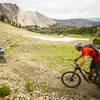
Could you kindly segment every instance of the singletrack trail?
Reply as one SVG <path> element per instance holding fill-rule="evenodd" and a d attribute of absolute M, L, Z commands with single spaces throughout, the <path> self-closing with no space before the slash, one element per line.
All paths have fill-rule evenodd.
<path fill-rule="evenodd" d="M 88 82 L 86 82 L 83 78 L 81 85 L 79 87 L 71 89 L 72 88 L 68 88 L 63 85 L 60 78 L 61 76 L 58 72 L 52 71 L 51 71 L 47 68 L 41 67 L 37 67 L 31 62 L 23 62 L 25 61 L 15 62 L 13 60 L 12 66 L 9 62 L 9 66 L 10 65 L 12 70 L 20 77 L 20 76 L 23 77 L 24 80 L 31 80 L 38 84 L 44 85 L 49 87 L 52 88 L 60 90 L 66 90 L 64 91 L 70 90 L 76 93 L 84 98 L 85 98 L 89 95 L 100 95 L 100 89 L 98 89 L 95 85 Z"/>
<path fill-rule="evenodd" d="M 26 81 L 26 80 L 30 80 L 34 82 L 38 85 L 42 85 L 48 87 L 49 87 L 49 89 L 55 90 L 60 91 L 58 90 L 62 91 L 62 95 L 60 97 L 58 96 L 60 95 L 58 94 L 57 93 L 57 98 L 59 97 L 60 98 L 59 99 L 51 99 L 50 100 L 92 100 L 92 99 L 88 99 L 89 97 L 92 98 L 92 96 L 98 97 L 96 96 L 99 96 L 100 98 L 100 89 L 96 88 L 96 86 L 94 84 L 88 83 L 83 80 L 82 79 L 82 84 L 78 87 L 73 89 L 65 87 L 62 83 L 61 80 L 61 74 L 55 71 L 52 71 L 47 68 L 42 66 L 40 67 L 34 66 L 36 65 L 32 62 L 28 62 L 23 60 L 17 61 L 13 59 L 14 60 L 10 59 L 9 59 L 7 63 L 8 64 L 1 64 L 0 62 L 0 73 L 1 71 L 0 76 L 0 84 L 7 84 L 12 88 L 19 88 L 18 96 L 19 95 L 24 95 L 22 96 L 27 97 L 27 94 L 25 93 L 25 89 L 24 85 Z M 62 96 L 66 96 L 64 97 L 67 98 L 74 98 L 72 99 L 61 99 L 61 97 Z M 51 96 L 49 97 L 51 98 L 56 97 L 51 95 L 53 94 L 47 94 L 49 93 L 45 94 Z M 71 97 L 67 96 L 67 93 L 70 94 L 68 93 L 73 93 L 73 95 L 69 96 Z M 63 91 L 70 91 L 66 93 L 64 93 L 63 95 Z M 43 92 L 41 95 L 42 97 L 44 94 Z M 43 100 L 49 100 L 49 99 L 42 99 Z M 100 99 L 93 99 L 94 100 L 100 100 Z M 55 91 L 51 93 L 56 93 Z M 76 97 L 77 95 L 77 99 L 75 99 Z M 41 99 L 37 99 L 37 100 L 41 100 Z M 27 99 L 25 100 L 29 100 L 30 99 Z M 34 91 L 33 94 L 34 96 Z M 32 99 L 31 100 L 35 100 L 33 99 Z M 36 96 L 37 98 L 37 95 Z"/>
<path fill-rule="evenodd" d="M 29 54 L 25 54 L 30 52 L 29 51 L 29 50 L 22 53 L 22 52 L 20 53 L 19 51 L 25 46 L 22 45 L 25 45 L 26 47 L 27 48 L 30 42 L 27 45 L 23 43 L 17 46 L 16 50 L 14 49 L 16 46 L 17 45 L 16 38 L 11 35 L 12 34 L 17 34 L 21 36 L 21 38 L 26 36 L 27 37 L 32 37 L 37 36 L 38 39 L 42 37 L 43 40 L 45 40 L 44 37 L 49 38 L 52 40 L 57 39 L 59 40 L 59 36 L 50 36 L 36 33 L 30 32 L 23 29 L 16 28 L 12 26 L 1 23 L 0 26 L 0 28 L 2 35 L 0 35 L 2 39 L 1 43 L 6 47 L 8 47 L 6 49 L 8 53 L 12 53 L 7 55 L 7 63 L 5 64 L 0 63 L 0 84 L 6 84 L 8 85 L 13 89 L 19 88 L 18 92 L 17 97 L 24 97 L 28 99 L 14 99 L 16 100 L 95 100 L 97 99 L 88 99 L 89 95 L 92 98 L 92 96 L 98 97 L 96 96 L 99 96 L 100 98 L 100 89 L 96 88 L 96 87 L 94 84 L 88 83 L 83 80 L 82 79 L 82 83 L 79 87 L 72 89 L 70 89 L 64 86 L 61 81 L 61 74 L 55 70 L 51 70 L 47 67 L 41 66 L 36 66 L 36 65 L 34 61 L 30 61 L 24 58 Z M 26 93 L 25 88 L 25 84 L 26 80 L 30 80 L 32 81 L 37 85 L 42 85 L 49 89 L 49 88 L 52 89 L 51 93 L 46 93 L 42 92 L 38 89 L 39 90 L 32 92 L 34 93 Z M 13 56 L 14 52 L 15 54 L 17 50 L 19 50 L 17 53 L 17 54 Z M 59 91 L 59 89 L 62 94 L 60 96 L 58 92 Z M 9 40 L 13 40 L 12 39 L 14 38 L 13 42 Z M 21 39 L 19 39 L 19 42 L 21 42 Z M 18 53 L 19 53 L 18 59 L 17 56 Z M 61 39 L 65 37 L 60 37 Z M 23 38 L 23 42 L 24 40 L 26 38 Z M 65 91 L 70 91 L 68 92 L 66 93 Z M 78 98 L 76 99 L 76 96 L 78 96 Z M 70 94 L 73 92 L 73 95 Z M 28 41 L 24 42 L 27 43 L 27 42 Z M 32 98 L 32 99 L 29 98 L 33 97 Z M 77 40 L 76 37 L 75 39 Z M 14 42 L 13 44 L 11 43 Z M 5 32 L 5 36 L 4 34 Z M 6 36 L 7 34 L 7 38 Z M 15 47 L 13 47 L 14 45 Z M 56 89 L 56 93 L 55 91 Z M 68 95 L 66 94 L 68 93 Z M 11 100 L 13 100 L 12 98 Z M 98 100 L 100 100 L 99 98 Z M 18 49 L 19 48 L 21 49 Z M 20 55 L 21 54 L 23 55 Z"/>

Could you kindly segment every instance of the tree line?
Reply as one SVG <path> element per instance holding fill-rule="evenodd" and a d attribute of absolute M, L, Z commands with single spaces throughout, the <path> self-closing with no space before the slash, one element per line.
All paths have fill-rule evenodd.
<path fill-rule="evenodd" d="M 100 36 L 100 25 L 97 25 L 89 27 L 74 27 L 61 25 L 55 24 L 53 25 L 48 27 L 42 28 L 41 27 L 36 25 L 26 26 L 25 28 L 30 31 L 37 32 L 45 34 L 49 34 L 64 35 L 72 34 L 85 35 L 96 36 Z M 16 23 L 16 21 L 11 20 L 5 15 L 0 15 L 0 19 L 1 21 L 9 23 L 14 26 L 21 28 L 22 27 L 21 24 Z"/>
<path fill-rule="evenodd" d="M 96 35 L 100 36 L 100 25 L 95 25 L 97 26 L 85 27 L 52 27 L 44 28 L 44 33 L 54 34 L 52 33 L 60 35 L 62 34 L 63 35 L 72 34 L 85 35 L 96 36 Z"/>
<path fill-rule="evenodd" d="M 16 27 L 22 28 L 20 27 L 22 27 L 20 23 L 19 25 L 16 21 L 11 20 L 5 15 L 1 14 L 3 15 L 0 15 L 0 21 L 6 22 Z"/>
<path fill-rule="evenodd" d="M 27 26 L 26 28 L 31 31 L 36 32 L 42 33 L 45 34 L 52 34 L 61 35 L 65 35 L 65 36 L 69 34 L 73 34 L 84 35 L 96 36 L 100 36 L 100 25 L 97 25 L 89 27 L 69 27 L 71 26 L 66 27 L 62 26 L 64 27 L 49 26 L 51 27 L 42 28 L 36 25 L 31 25 L 33 26 Z"/>

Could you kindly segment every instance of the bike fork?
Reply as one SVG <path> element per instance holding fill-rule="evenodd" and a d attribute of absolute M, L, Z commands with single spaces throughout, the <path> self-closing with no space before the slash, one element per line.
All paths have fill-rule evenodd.
<path fill-rule="evenodd" d="M 73 74 L 70 80 L 73 81 L 75 80 L 73 79 L 75 74 L 76 74 L 76 69 L 73 73 Z"/>

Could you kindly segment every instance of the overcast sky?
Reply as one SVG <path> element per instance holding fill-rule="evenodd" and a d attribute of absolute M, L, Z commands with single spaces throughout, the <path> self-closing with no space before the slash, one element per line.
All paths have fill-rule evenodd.
<path fill-rule="evenodd" d="M 25 10 L 37 11 L 45 15 L 46 16 L 53 18 L 59 19 L 63 19 L 78 18 L 85 18 L 96 17 L 100 17 L 100 0 L 0 0 L 0 3 L 14 3 L 18 5 L 19 7 Z"/>

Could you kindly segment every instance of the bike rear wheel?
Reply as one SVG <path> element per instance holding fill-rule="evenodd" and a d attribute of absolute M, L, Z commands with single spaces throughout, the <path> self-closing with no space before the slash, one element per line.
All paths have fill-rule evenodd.
<path fill-rule="evenodd" d="M 63 84 L 67 87 L 71 88 L 75 88 L 80 85 L 81 81 L 81 76 L 80 78 L 79 74 L 72 72 L 74 71 L 69 71 L 64 73 L 63 73 L 61 77 L 61 80 Z"/>
<path fill-rule="evenodd" d="M 5 57 L 0 57 L 0 62 L 3 63 L 7 63 L 7 62 Z"/>

